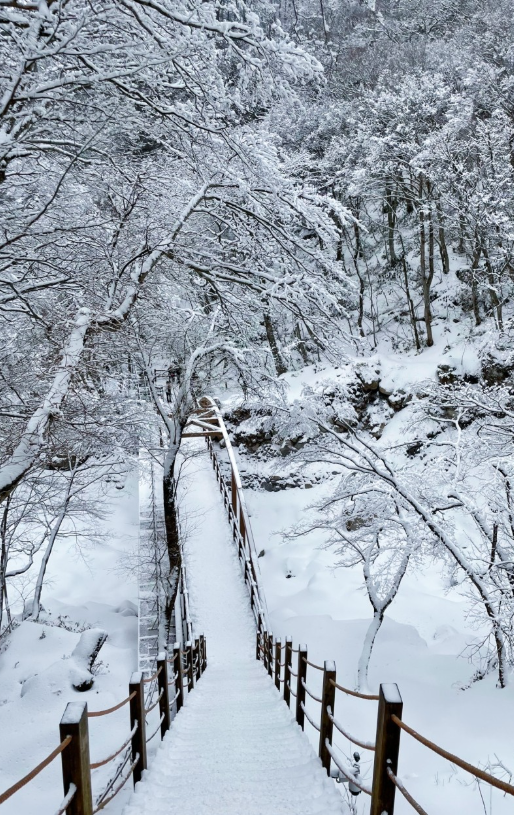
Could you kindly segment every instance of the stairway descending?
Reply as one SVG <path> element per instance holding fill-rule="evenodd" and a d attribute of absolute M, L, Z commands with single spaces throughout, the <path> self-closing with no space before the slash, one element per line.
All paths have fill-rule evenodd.
<path fill-rule="evenodd" d="M 206 455 L 190 459 L 187 466 L 187 483 L 183 498 L 183 517 L 189 516 L 190 532 L 185 544 L 191 605 L 197 631 L 205 632 L 208 648 L 208 669 L 174 721 L 149 769 L 137 786 L 123 815 L 293 815 L 339 815 L 343 810 L 342 799 L 333 782 L 328 778 L 312 748 L 255 655 L 255 627 L 237 558 L 210 464 Z"/>

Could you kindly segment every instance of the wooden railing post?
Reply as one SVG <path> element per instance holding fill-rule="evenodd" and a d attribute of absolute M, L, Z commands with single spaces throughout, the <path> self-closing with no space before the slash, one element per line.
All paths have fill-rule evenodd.
<path fill-rule="evenodd" d="M 205 670 L 206 666 L 206 658 L 205 637 L 202 633 L 200 636 L 200 675 L 202 675 Z"/>
<path fill-rule="evenodd" d="M 143 678 L 142 673 L 138 671 L 132 674 L 129 686 L 129 695 L 135 692 L 135 696 L 130 701 L 130 718 L 131 728 L 133 730 L 137 721 L 137 727 L 132 739 L 132 761 L 134 762 L 137 754 L 140 756 L 133 770 L 133 777 L 134 785 L 141 780 L 142 774 L 147 767 L 145 707 Z"/>
<path fill-rule="evenodd" d="M 72 737 L 71 741 L 61 754 L 64 795 L 68 794 L 72 783 L 76 788 L 76 792 L 66 811 L 67 815 L 93 815 L 93 806 L 92 797 L 87 710 L 87 704 L 83 702 L 70 702 L 67 706 L 60 722 L 60 738 L 61 742 L 68 736 Z"/>
<path fill-rule="evenodd" d="M 306 682 L 307 670 L 307 645 L 300 645 L 298 655 L 297 687 L 296 708 L 296 720 L 302 729 L 304 729 L 304 712 L 302 708 L 302 704 L 305 705 L 305 689 L 303 683 Z"/>
<path fill-rule="evenodd" d="M 235 474 L 233 468 L 231 468 L 231 503 L 233 512 L 235 519 L 237 516 L 237 490 Z"/>
<path fill-rule="evenodd" d="M 201 658 L 200 639 L 196 637 L 195 642 L 195 648 L 197 664 L 196 669 L 196 675 L 195 680 L 197 683 L 201 675 Z"/>
<path fill-rule="evenodd" d="M 377 724 L 375 755 L 370 815 L 381 815 L 385 812 L 389 815 L 394 814 L 395 786 L 387 773 L 388 766 L 393 773 L 397 774 L 400 737 L 400 728 L 390 718 L 394 714 L 401 720 L 403 704 L 399 690 L 395 683 L 380 684 Z"/>
<path fill-rule="evenodd" d="M 267 657 L 268 673 L 271 678 L 273 675 L 273 634 L 269 632 L 268 639 L 268 653 Z"/>
<path fill-rule="evenodd" d="M 161 732 L 161 739 L 164 738 L 165 733 L 169 730 L 171 722 L 169 698 L 168 675 L 168 663 L 166 653 L 160 653 L 157 660 L 158 682 L 158 692 L 160 695 L 159 707 L 160 717 L 162 719 L 160 728 Z"/>
<path fill-rule="evenodd" d="M 269 633 L 266 629 L 263 633 L 263 653 L 262 657 L 265 670 L 268 671 L 268 641 Z"/>
<path fill-rule="evenodd" d="M 290 684 L 291 678 L 292 656 L 292 637 L 286 637 L 285 648 L 285 656 L 284 679 L 284 700 L 289 707 L 290 705 Z"/>
<path fill-rule="evenodd" d="M 192 642 L 189 639 L 186 643 L 186 657 L 188 684 L 188 693 L 192 692 L 194 685 L 193 658 L 193 650 L 194 650 Z"/>
<path fill-rule="evenodd" d="M 174 648 L 174 661 L 175 685 L 175 689 L 177 712 L 182 708 L 184 699 L 183 696 L 183 659 L 182 650 L 179 643 L 175 643 Z"/>
<path fill-rule="evenodd" d="M 335 663 L 331 661 L 325 661 L 324 665 L 320 729 L 319 754 L 322 765 L 326 770 L 328 775 L 330 775 L 331 756 L 327 748 L 326 741 L 332 746 L 333 723 L 329 715 L 334 716 L 335 696 L 336 668 Z"/>
<path fill-rule="evenodd" d="M 256 659 L 259 660 L 261 659 L 261 633 L 260 629 L 257 630 L 256 639 Z"/>
<path fill-rule="evenodd" d="M 276 688 L 280 691 L 281 678 L 281 656 L 282 646 L 281 639 L 277 639 L 275 643 L 275 684 Z"/>

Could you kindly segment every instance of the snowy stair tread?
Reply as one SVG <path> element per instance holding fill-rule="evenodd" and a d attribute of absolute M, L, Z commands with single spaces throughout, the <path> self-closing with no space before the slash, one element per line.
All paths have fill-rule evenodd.
<path fill-rule="evenodd" d="M 311 746 L 260 663 L 255 660 L 255 630 L 247 596 L 213 476 L 206 458 L 192 458 L 188 466 L 195 469 L 183 500 L 195 519 L 195 528 L 187 542 L 187 562 L 191 603 L 197 630 L 205 632 L 208 649 L 208 668 L 174 721 L 154 759 L 124 810 L 124 815 L 261 815 L 339 815 L 343 810 L 341 796 L 323 769 Z"/>

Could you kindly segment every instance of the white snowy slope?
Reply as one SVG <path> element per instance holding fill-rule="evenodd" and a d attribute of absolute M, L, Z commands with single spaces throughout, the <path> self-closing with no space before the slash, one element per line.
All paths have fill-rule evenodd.
<path fill-rule="evenodd" d="M 194 527 L 187 539 L 187 561 L 191 600 L 197 632 L 205 633 L 207 641 L 208 668 L 176 719 L 152 763 L 124 811 L 125 815 L 158 815 L 162 813 L 225 815 L 328 815 L 342 812 L 342 800 L 332 781 L 328 779 L 309 743 L 295 722 L 262 666 L 255 658 L 255 629 L 246 592 L 215 480 L 206 455 L 189 461 L 184 510 L 194 517 Z"/>

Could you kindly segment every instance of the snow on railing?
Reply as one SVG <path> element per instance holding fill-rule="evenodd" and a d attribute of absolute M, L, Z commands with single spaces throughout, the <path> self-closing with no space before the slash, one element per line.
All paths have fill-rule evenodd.
<path fill-rule="evenodd" d="M 219 409 L 211 397 L 202 397 L 198 403 L 199 407 L 182 437 L 201 437 L 205 438 L 236 545 L 245 580 L 250 596 L 251 607 L 254 614 L 258 630 L 264 631 L 268 628 L 265 598 L 259 579 L 260 569 L 252 530 L 237 463 L 228 433 Z M 213 438 L 222 439 L 229 459 L 230 467 L 230 488 L 224 477 L 218 453 L 213 443 Z"/>
<path fill-rule="evenodd" d="M 397 775 L 401 729 L 423 745 L 473 776 L 510 795 L 514 795 L 514 786 L 474 766 L 430 741 L 402 721 L 403 703 L 397 685 L 393 683 L 381 684 L 378 695 L 366 694 L 344 687 L 336 682 L 336 664 L 326 660 L 323 667 L 308 660 L 307 646 L 301 645 L 294 649 L 291 636 L 285 638 L 285 657 L 282 662 L 283 643 L 267 631 L 258 630 L 257 635 L 257 659 L 261 660 L 278 690 L 283 686 L 283 699 L 290 708 L 292 696 L 295 700 L 296 720 L 303 731 L 306 720 L 319 734 L 319 758 L 328 775 L 349 783 L 349 790 L 354 796 L 363 792 L 371 796 L 370 815 L 394 814 L 395 790 L 397 789 L 419 815 L 428 815 L 419 803 L 413 798 Z M 379 701 L 375 743 L 355 738 L 339 721 L 334 714 L 336 690 L 350 696 L 365 700 Z M 348 768 L 334 751 L 333 738 L 334 728 L 354 745 L 374 753 L 373 779 L 371 788 L 366 787 L 360 778 L 360 754 L 354 753 L 354 765 Z M 321 696 L 316 695 L 307 683 L 307 670 L 308 666 L 323 673 Z M 306 696 L 321 706 L 319 724 L 306 708 Z M 293 671 L 293 654 L 297 654 L 297 671 Z M 292 677 L 296 679 L 296 687 L 293 691 L 294 683 Z M 336 768 L 331 770 L 332 761 Z"/>
<path fill-rule="evenodd" d="M 60 723 L 60 744 L 53 752 L 18 782 L 0 794 L 0 806 L 32 780 L 60 754 L 62 758 L 63 787 L 67 792 L 55 815 L 95 815 L 106 807 L 121 790 L 132 775 L 134 784 L 141 779 L 143 771 L 148 767 L 147 744 L 160 731 L 162 739 L 170 726 L 173 713 L 177 713 L 183 705 L 185 688 L 189 694 L 207 667 L 206 642 L 203 635 L 187 642 L 184 650 L 179 642 L 175 644 L 172 657 L 163 652 L 158 656 L 156 673 L 145 679 L 140 671 L 132 674 L 127 697 L 112 707 L 97 711 L 89 711 L 85 702 L 69 702 Z M 123 744 L 107 758 L 94 762 L 90 760 L 88 719 L 107 716 L 129 704 L 130 722 L 130 731 Z M 113 771 L 109 781 L 93 804 L 92 771 L 108 764 L 121 755 L 121 759 Z M 158 706 L 159 719 L 152 735 L 146 736 L 147 716 Z M 149 705 L 145 700 L 145 684 L 157 683 L 157 700 Z M 169 687 L 173 687 L 173 696 L 170 700 Z M 173 673 L 169 677 L 169 664 Z"/>

